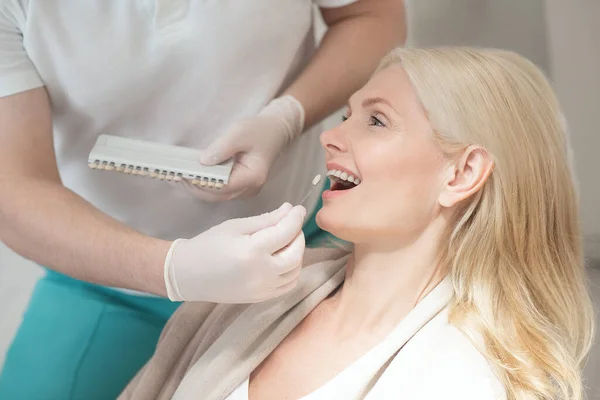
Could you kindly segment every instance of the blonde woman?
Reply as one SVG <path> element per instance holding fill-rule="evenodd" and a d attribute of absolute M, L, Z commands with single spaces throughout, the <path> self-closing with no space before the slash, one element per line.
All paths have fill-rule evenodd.
<path fill-rule="evenodd" d="M 334 184 L 323 196 L 324 204 L 316 219 L 322 228 L 355 245 L 350 255 L 327 249 L 306 254 L 298 288 L 281 298 L 254 305 L 227 306 L 202 303 L 184 305 L 169 322 L 153 358 L 122 394 L 123 399 L 301 399 L 306 400 L 347 399 L 581 399 L 585 394 L 580 370 L 593 338 L 593 320 L 581 252 L 576 194 L 559 107 L 545 76 L 526 59 L 507 51 L 446 48 L 425 50 L 395 50 L 384 61 L 369 83 L 351 97 L 343 123 L 320 136 Z"/>

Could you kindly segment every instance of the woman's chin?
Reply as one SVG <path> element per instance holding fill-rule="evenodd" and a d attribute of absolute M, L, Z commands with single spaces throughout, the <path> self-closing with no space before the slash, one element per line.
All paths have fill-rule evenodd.
<path fill-rule="evenodd" d="M 319 228 L 330 233 L 337 238 L 345 241 L 352 242 L 351 234 L 353 228 L 348 223 L 348 218 L 345 218 L 341 215 L 337 215 L 323 208 L 316 214 L 316 223 Z"/>

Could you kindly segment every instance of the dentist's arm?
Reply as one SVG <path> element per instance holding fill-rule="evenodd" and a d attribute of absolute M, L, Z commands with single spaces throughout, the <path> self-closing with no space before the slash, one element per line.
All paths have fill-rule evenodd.
<path fill-rule="evenodd" d="M 304 249 L 304 239 L 301 229 L 306 210 L 286 204 L 276 211 L 258 216 L 227 221 L 193 238 L 170 242 L 143 235 L 105 214 L 62 184 L 59 174 L 54 150 L 49 100 L 45 89 L 37 88 L 0 99 L 0 240 L 19 254 L 37 263 L 84 281 L 153 293 L 178 301 L 198 301 L 243 303 L 260 301 L 281 295 L 295 286 L 300 271 Z M 84 161 L 80 168 L 88 168 Z"/>
<path fill-rule="evenodd" d="M 221 137 L 204 150 L 201 162 L 209 165 L 216 164 L 237 155 L 237 161 L 226 188 L 218 191 L 196 188 L 192 190 L 200 199 L 208 201 L 223 201 L 257 195 L 267 180 L 271 167 L 282 152 L 307 128 L 323 119 L 341 107 L 353 93 L 365 84 L 376 68 L 382 57 L 394 48 L 404 43 L 406 34 L 405 13 L 403 0 L 360 0 L 347 6 L 320 9 L 328 29 L 318 50 L 305 69 L 283 94 L 266 105 L 256 116 L 237 122 Z"/>
<path fill-rule="evenodd" d="M 344 105 L 350 96 L 366 83 L 384 55 L 394 48 L 404 44 L 406 37 L 406 25 L 404 0 L 360 0 L 347 6 L 335 8 L 321 8 L 321 13 L 328 28 L 316 53 L 301 75 L 293 83 L 285 93 L 293 96 L 302 104 L 305 114 L 305 128 L 317 123 Z"/>
<path fill-rule="evenodd" d="M 88 202 L 63 186 L 59 175 L 54 150 L 49 100 L 45 88 L 38 88 L 0 99 L 0 200 L 0 239 L 9 247 L 26 258 L 52 269 L 82 280 L 105 285 L 141 290 L 160 295 L 167 295 L 163 279 L 163 263 L 171 242 L 149 237 L 141 234 L 101 212 Z"/>

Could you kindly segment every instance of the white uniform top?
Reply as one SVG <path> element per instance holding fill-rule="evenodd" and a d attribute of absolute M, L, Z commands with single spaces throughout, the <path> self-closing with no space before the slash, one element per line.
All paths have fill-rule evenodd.
<path fill-rule="evenodd" d="M 323 385 L 299 400 L 378 400 L 391 399 L 432 400 L 444 399 L 453 400 L 506 400 L 505 388 L 486 359 L 463 333 L 448 321 L 448 304 L 453 293 L 452 284 L 449 279 L 445 279 L 431 292 L 398 324 L 386 338 Z M 245 379 L 225 400 L 248 400 L 249 379 Z"/>
<path fill-rule="evenodd" d="M 101 133 L 140 138 L 157 142 L 203 148 L 220 135 L 237 119 L 253 115 L 291 83 L 307 63 L 315 50 L 312 6 L 335 7 L 349 4 L 357 0 L 232 0 L 228 1 L 152 0 L 107 1 L 103 0 L 3 0 L 0 4 L 0 97 L 45 85 L 50 95 L 54 128 L 54 140 L 60 175 L 65 185 L 109 215 L 146 234 L 166 239 L 193 236 L 228 219 L 259 214 L 276 208 L 285 201 L 299 202 L 310 187 L 312 178 L 324 170 L 323 152 L 318 141 L 318 128 L 306 133 L 275 164 L 268 182 L 256 198 L 220 203 L 201 203 L 182 188 L 173 184 L 122 174 L 89 170 L 86 157 Z M 309 210 L 317 203 L 319 193 L 314 193 L 307 206 Z"/>

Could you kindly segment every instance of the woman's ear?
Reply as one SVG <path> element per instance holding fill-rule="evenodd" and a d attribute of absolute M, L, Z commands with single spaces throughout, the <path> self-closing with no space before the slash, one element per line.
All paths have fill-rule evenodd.
<path fill-rule="evenodd" d="M 493 168 L 494 163 L 493 159 L 490 155 L 484 148 L 477 146 L 468 146 L 457 161 L 449 166 L 448 177 L 444 183 L 443 189 L 439 197 L 439 204 L 443 207 L 449 208 L 466 199 L 479 191 L 488 178 Z"/>

